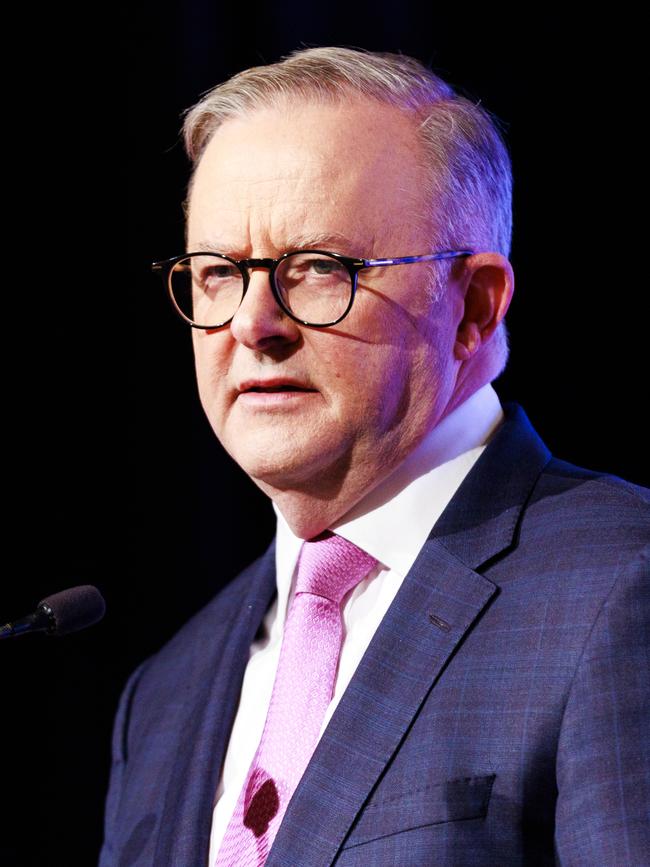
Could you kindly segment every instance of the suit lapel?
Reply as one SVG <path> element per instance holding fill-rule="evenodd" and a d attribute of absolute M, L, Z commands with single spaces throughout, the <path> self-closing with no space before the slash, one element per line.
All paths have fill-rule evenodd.
<path fill-rule="evenodd" d="M 190 676 L 197 687 L 197 696 L 178 718 L 173 740 L 178 746 L 171 777 L 166 793 L 153 864 L 203 864 L 207 856 L 214 799 L 218 784 L 224 755 L 238 703 L 241 686 L 251 644 L 275 593 L 275 561 L 273 544 L 263 557 L 240 577 L 247 585 L 243 598 L 241 589 L 228 588 L 213 601 L 204 620 L 207 631 L 195 641 L 196 652 Z"/>
<path fill-rule="evenodd" d="M 335 712 L 290 803 L 267 862 L 267 867 L 298 863 L 302 866 L 331 864 L 353 823 L 453 652 L 499 588 L 478 572 L 479 568 L 512 546 L 523 507 L 550 454 L 534 431 L 520 407 L 514 404 L 504 407 L 507 417 L 499 432 L 468 475 L 433 530 L 371 642 Z"/>

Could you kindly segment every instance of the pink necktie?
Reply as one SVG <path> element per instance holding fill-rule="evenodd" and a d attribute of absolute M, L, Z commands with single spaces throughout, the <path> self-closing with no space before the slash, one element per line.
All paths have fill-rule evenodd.
<path fill-rule="evenodd" d="M 257 867 L 264 864 L 289 802 L 315 749 L 324 717 L 333 693 L 342 639 L 341 602 L 347 592 L 357 585 L 376 563 L 375 559 L 345 539 L 328 532 L 303 544 L 300 555 L 295 593 L 288 612 L 277 672 L 262 737 L 213 867 Z"/>

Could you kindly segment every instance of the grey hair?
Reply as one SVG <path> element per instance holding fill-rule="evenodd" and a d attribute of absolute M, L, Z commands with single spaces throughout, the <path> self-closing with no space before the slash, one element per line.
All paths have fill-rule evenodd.
<path fill-rule="evenodd" d="M 271 107 L 287 101 L 343 102 L 356 95 L 398 108 L 414 120 L 422 146 L 422 153 L 415 156 L 428 168 L 423 198 L 427 204 L 425 218 L 439 248 L 467 248 L 496 251 L 507 257 L 510 251 L 512 227 L 512 175 L 509 155 L 495 119 L 478 104 L 456 93 L 452 87 L 413 57 L 337 47 L 321 47 L 296 51 L 279 62 L 244 70 L 208 92 L 186 114 L 183 130 L 187 154 L 196 167 L 212 136 L 220 125 L 229 118 L 240 117 L 256 109 Z M 500 372 L 507 356 L 507 339 L 503 322 L 493 337 Z"/>

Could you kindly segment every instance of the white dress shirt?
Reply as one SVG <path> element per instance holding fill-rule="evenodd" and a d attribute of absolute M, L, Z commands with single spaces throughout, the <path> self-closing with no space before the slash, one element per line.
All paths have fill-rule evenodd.
<path fill-rule="evenodd" d="M 321 729 L 322 734 L 381 621 L 424 544 L 432 528 L 503 419 L 503 412 L 494 388 L 488 384 L 476 392 L 442 421 L 389 477 L 383 481 L 346 515 L 330 529 L 360 547 L 379 562 L 349 595 L 343 605 L 344 636 L 334 693 Z M 239 704 L 226 754 L 214 810 L 210 846 L 210 865 L 214 861 L 262 735 L 278 663 L 289 598 L 293 588 L 298 557 L 303 540 L 293 534 L 277 508 L 276 554 L 277 598 L 265 617 L 262 637 L 252 645 L 243 681 Z"/>

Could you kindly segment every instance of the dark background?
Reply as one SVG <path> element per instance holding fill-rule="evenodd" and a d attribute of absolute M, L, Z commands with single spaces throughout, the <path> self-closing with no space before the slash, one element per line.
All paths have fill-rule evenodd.
<path fill-rule="evenodd" d="M 189 331 L 176 321 L 147 264 L 183 250 L 182 205 L 188 167 L 179 141 L 180 114 L 210 87 L 244 67 L 269 62 L 300 46 L 336 44 L 412 53 L 502 118 L 511 149 L 516 183 L 513 258 L 518 288 L 508 319 L 512 347 L 509 368 L 496 384 L 502 400 L 518 399 L 551 450 L 566 460 L 644 483 L 647 319 L 641 154 L 646 105 L 640 72 L 645 51 L 640 22 L 619 15 L 582 20 L 552 11 L 509 15 L 406 2 L 330 3 L 317 9 L 295 3 L 239 5 L 190 1 L 176 4 L 142 3 L 88 19 L 75 12 L 51 12 L 4 34 L 21 59 L 6 74 L 4 212 L 9 221 L 3 285 L 5 306 L 5 549 L 8 572 L 1 592 L 3 621 L 28 613 L 43 596 L 76 583 L 96 583 L 109 603 L 106 619 L 91 631 L 55 640 L 37 636 L 2 643 L 4 786 L 16 815 L 2 831 L 7 864 L 94 865 L 99 849 L 112 719 L 121 687 L 134 665 L 156 649 L 231 576 L 265 548 L 273 533 L 272 511 L 260 493 L 221 452 L 199 407 L 194 383 Z"/>

